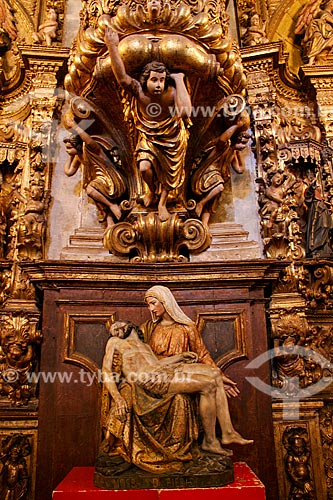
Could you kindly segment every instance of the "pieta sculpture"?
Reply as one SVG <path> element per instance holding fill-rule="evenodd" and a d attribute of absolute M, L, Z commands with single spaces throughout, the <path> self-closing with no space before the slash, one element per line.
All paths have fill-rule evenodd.
<path fill-rule="evenodd" d="M 248 141 L 249 116 L 246 111 L 243 95 L 245 80 L 238 47 L 228 36 L 228 19 L 224 3 L 214 0 L 197 2 L 174 0 L 168 3 L 157 0 L 138 1 L 92 0 L 83 3 L 80 28 L 72 49 L 65 83 L 67 96 L 64 124 L 71 134 L 66 143 L 78 144 L 79 150 L 69 148 L 69 161 L 65 169 L 67 175 L 73 175 L 82 165 L 84 186 L 101 213 L 101 221 L 105 221 L 104 245 L 111 253 L 140 262 L 187 261 L 192 253 L 200 253 L 208 247 L 211 239 L 208 225 L 232 168 L 239 174 L 244 170 L 241 153 Z"/>
<path fill-rule="evenodd" d="M 230 417 L 227 394 L 236 397 L 239 393 L 236 383 L 224 375 L 214 362 L 209 353 L 194 322 L 182 311 L 168 287 L 158 285 L 150 288 L 145 295 L 145 301 L 153 318 L 139 328 L 129 321 L 114 321 L 113 315 L 107 323 L 110 337 L 106 345 L 102 369 L 103 382 L 109 403 L 102 419 L 103 438 L 96 463 L 95 484 L 109 489 L 140 488 L 160 488 L 221 486 L 233 480 L 233 466 L 229 456 L 233 453 L 227 446 L 234 443 L 243 446 L 252 444 L 253 440 L 244 438 L 234 427 Z"/>

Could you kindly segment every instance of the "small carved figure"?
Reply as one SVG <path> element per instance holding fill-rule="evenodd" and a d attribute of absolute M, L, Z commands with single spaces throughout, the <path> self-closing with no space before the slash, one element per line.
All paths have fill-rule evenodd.
<path fill-rule="evenodd" d="M 326 64 L 327 56 L 332 53 L 333 43 L 333 1 L 329 0 L 320 8 L 321 2 L 320 0 L 313 0 L 307 3 L 300 16 L 295 29 L 295 34 L 305 34 L 302 43 L 305 50 L 305 54 L 309 65 L 318 64 Z"/>
<path fill-rule="evenodd" d="M 305 361 L 303 356 L 299 351 L 300 347 L 298 345 L 300 338 L 300 333 L 293 327 L 292 323 L 287 324 L 287 321 L 282 321 L 279 322 L 283 324 L 286 329 L 279 337 L 274 339 L 274 356 L 276 376 L 273 380 L 273 385 L 282 389 L 289 395 L 295 395 L 299 391 L 300 387 L 307 387 L 306 378 Z M 288 317 L 288 320 L 293 319 Z"/>
<path fill-rule="evenodd" d="M 268 43 L 269 41 L 266 35 L 266 21 L 262 22 L 259 14 L 255 12 L 251 15 L 250 20 L 250 24 L 244 36 L 244 46 L 253 46 L 261 44 Z"/>
<path fill-rule="evenodd" d="M 307 180 L 306 178 L 303 178 L 299 169 L 294 169 L 293 173 L 295 176 L 295 182 L 292 187 L 292 192 L 295 202 L 295 209 L 298 218 L 297 222 L 301 231 L 301 236 L 304 246 L 305 242 L 306 219 L 307 217 L 307 209 L 304 196 L 306 188 L 308 187 Z"/>
<path fill-rule="evenodd" d="M 26 201 L 19 191 L 20 179 L 20 175 L 10 171 L 0 177 L 0 182 L 2 177 L 0 196 L 0 238 L 3 245 L 2 250 L 0 247 L 0 253 L 2 252 L 4 257 L 13 258 L 15 234 L 16 228 L 15 223 L 17 222 L 19 214 L 19 207 L 20 203 L 24 204 Z"/>
<path fill-rule="evenodd" d="M 50 8 L 47 13 L 47 17 L 45 22 L 41 24 L 38 28 L 38 32 L 34 32 L 33 35 L 34 43 L 44 43 L 44 41 L 49 48 L 52 44 L 52 41 L 57 38 L 57 30 L 58 28 L 57 15 L 56 11 L 52 8 Z"/>
<path fill-rule="evenodd" d="M 284 443 L 287 453 L 285 460 L 286 471 L 291 484 L 288 500 L 314 500 L 315 497 L 311 479 L 309 464 L 310 452 L 307 446 L 306 433 L 304 429 L 300 428 L 300 429 L 295 428 L 286 431 L 283 437 Z"/>
<path fill-rule="evenodd" d="M 26 205 L 25 213 L 24 217 L 24 221 L 26 228 L 26 235 L 31 236 L 36 230 L 42 239 L 44 226 L 46 221 L 45 215 L 44 214 L 45 204 L 43 200 L 43 189 L 39 185 L 33 184 L 30 191 L 30 197 Z"/>
<path fill-rule="evenodd" d="M 276 236 L 285 234 L 285 222 L 288 209 L 285 205 L 287 194 L 296 181 L 296 179 L 294 175 L 290 173 L 286 174 L 279 171 L 274 171 L 269 184 L 266 188 L 264 193 L 265 201 L 260 210 L 262 216 L 266 219 L 265 230 L 269 230 L 271 237 L 274 233 Z M 262 197 L 261 204 L 264 200 Z"/>
<path fill-rule="evenodd" d="M 0 86 L 1 90 L 10 88 L 10 84 L 16 82 L 20 72 L 20 58 L 17 47 L 15 42 L 17 38 L 18 33 L 16 25 L 16 21 L 14 15 L 15 11 L 12 4 L 9 8 L 10 2 L 0 0 L 0 55 L 1 77 L 1 81 Z"/>
<path fill-rule="evenodd" d="M 300 117 L 293 117 L 290 119 L 282 118 L 278 120 L 278 132 L 277 130 L 279 144 L 287 144 L 291 141 L 295 141 L 306 140 L 310 138 L 316 141 L 321 142 L 321 132 L 319 127 L 315 125 L 309 123 L 307 119 Z"/>
<path fill-rule="evenodd" d="M 240 115 L 217 139 L 213 140 L 195 161 L 196 165 L 191 178 L 191 185 L 193 193 L 200 197 L 196 205 L 195 210 L 196 215 L 201 218 L 202 222 L 207 225 L 209 221 L 211 214 L 214 213 L 215 206 L 224 188 L 224 184 L 230 175 L 230 166 L 239 174 L 243 173 L 245 169 L 245 165 L 240 152 L 245 149 L 251 136 L 245 132 L 249 126 L 249 118 L 247 112 Z"/>
<path fill-rule="evenodd" d="M 122 212 L 118 203 L 119 200 L 126 190 L 126 183 L 123 175 L 117 167 L 120 165 L 119 159 L 116 154 L 117 147 L 113 146 L 113 158 L 111 159 L 106 153 L 101 145 L 86 132 L 78 126 L 72 118 L 68 114 L 65 118 L 65 126 L 74 130 L 77 135 L 72 135 L 64 139 L 64 141 L 69 158 L 64 167 L 65 174 L 70 177 L 74 175 L 78 170 L 81 164 L 83 165 L 83 183 L 89 197 L 93 199 L 101 210 L 105 212 L 105 216 L 107 220 L 107 226 L 110 227 L 121 218 Z"/>
<path fill-rule="evenodd" d="M 29 486 L 29 476 L 25 457 L 31 453 L 31 446 L 27 437 L 20 434 L 14 434 L 16 435 L 9 436 L 2 440 L 0 455 L 1 464 L 0 473 L 0 500 L 26 500 Z"/>
<path fill-rule="evenodd" d="M 145 21 L 149 23 L 156 23 L 160 21 L 160 17 L 162 9 L 162 5 L 160 1 L 158 0 L 147 0 Z"/>
<path fill-rule="evenodd" d="M 29 197 L 25 204 L 25 210 L 23 215 L 19 216 L 17 235 L 17 246 L 20 257 L 23 258 L 37 259 L 43 257 L 43 247 L 46 225 L 46 218 L 45 211 L 49 201 L 49 193 L 45 197 L 42 184 L 32 184 L 30 190 L 28 190 Z"/>
<path fill-rule="evenodd" d="M 316 177 L 306 190 L 304 195 L 305 201 L 309 208 L 308 212 L 306 236 L 306 251 L 307 257 L 331 257 L 333 252 L 332 243 L 332 239 L 333 219 L 330 205 L 326 200 L 323 194 L 321 184 Z"/>
<path fill-rule="evenodd" d="M 160 221 L 169 220 L 170 214 L 167 208 L 167 200 L 170 192 L 178 192 L 183 185 L 185 176 L 184 165 L 188 134 L 184 121 L 191 113 L 191 100 L 185 85 L 183 72 L 170 74 L 164 64 L 154 61 L 146 65 L 141 74 L 139 82 L 128 75 L 118 50 L 119 38 L 117 33 L 107 28 L 105 34 L 105 40 L 111 59 L 112 70 L 119 84 L 135 97 L 133 111 L 136 127 L 139 134 L 136 147 L 136 160 L 147 188 L 143 201 L 146 207 L 151 206 L 158 195 L 158 210 Z"/>
<path fill-rule="evenodd" d="M 286 394 L 290 396 L 296 396 L 299 390 L 319 381 L 322 377 L 323 371 L 320 365 L 314 359 L 313 351 L 319 351 L 314 345 L 312 349 L 310 337 L 308 333 L 309 328 L 306 321 L 296 315 L 290 314 L 286 314 L 279 319 L 275 325 L 274 344 L 274 359 L 275 375 L 273 378 L 273 385 L 280 388 Z"/>

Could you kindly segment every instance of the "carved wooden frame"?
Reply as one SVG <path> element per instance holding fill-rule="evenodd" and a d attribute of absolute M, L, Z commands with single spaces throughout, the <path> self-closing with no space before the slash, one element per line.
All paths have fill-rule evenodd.
<path fill-rule="evenodd" d="M 205 325 L 208 321 L 212 322 L 225 321 L 223 322 L 233 321 L 234 331 L 234 337 L 235 349 L 232 350 L 215 360 L 216 364 L 223 370 L 232 364 L 243 359 L 247 359 L 246 332 L 246 321 L 245 310 L 231 312 L 223 311 L 219 311 L 198 313 L 196 324 L 200 333 L 202 333 Z"/>
<path fill-rule="evenodd" d="M 91 323 L 94 318 L 96 323 L 103 323 L 105 324 L 108 318 L 113 317 L 114 322 L 116 319 L 116 313 L 107 314 L 104 312 L 89 313 L 84 314 L 80 313 L 71 313 L 65 312 L 64 317 L 64 342 L 63 361 L 72 364 L 74 364 L 87 370 L 93 373 L 97 372 L 99 368 L 95 362 L 89 359 L 83 354 L 76 351 L 75 341 L 76 325 L 79 323 Z"/>

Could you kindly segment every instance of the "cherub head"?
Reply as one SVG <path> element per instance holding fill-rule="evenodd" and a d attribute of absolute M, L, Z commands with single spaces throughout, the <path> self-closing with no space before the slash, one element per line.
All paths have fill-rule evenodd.
<path fill-rule="evenodd" d="M 333 12 L 333 0 L 329 0 L 324 4 L 324 8 L 326 11 Z"/>
<path fill-rule="evenodd" d="M 164 63 L 157 61 L 152 61 L 144 66 L 139 79 L 141 85 L 143 90 L 148 92 L 152 94 L 159 94 L 163 92 L 169 84 L 169 78 L 170 73 Z"/>
<path fill-rule="evenodd" d="M 304 438 L 301 437 L 296 435 L 297 436 L 291 437 L 289 439 L 290 447 L 293 452 L 295 456 L 302 456 L 306 448 L 306 444 Z"/>
<path fill-rule="evenodd" d="M 255 13 L 251 16 L 250 21 L 251 26 L 259 26 L 260 24 L 260 18 L 258 13 Z"/>
<path fill-rule="evenodd" d="M 71 155 L 72 150 L 75 149 L 77 154 L 82 153 L 83 147 L 83 142 L 80 136 L 76 134 L 69 134 L 63 141 L 66 147 L 66 152 Z"/>
<path fill-rule="evenodd" d="M 151 20 L 157 19 L 160 15 L 162 10 L 162 4 L 160 0 L 147 0 L 147 10 L 148 16 L 150 19 Z"/>

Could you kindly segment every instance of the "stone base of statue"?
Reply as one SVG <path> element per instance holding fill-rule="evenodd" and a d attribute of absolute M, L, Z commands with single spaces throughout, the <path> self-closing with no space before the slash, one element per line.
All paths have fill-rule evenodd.
<path fill-rule="evenodd" d="M 155 474 L 147 472 L 133 465 L 126 462 L 120 457 L 110 457 L 101 451 L 97 458 L 94 476 L 94 485 L 101 488 L 113 490 L 132 489 L 171 489 L 194 488 L 219 487 L 234 482 L 234 470 L 232 460 L 228 457 L 205 453 L 189 462 L 185 463 L 180 471 L 160 474 Z"/>

